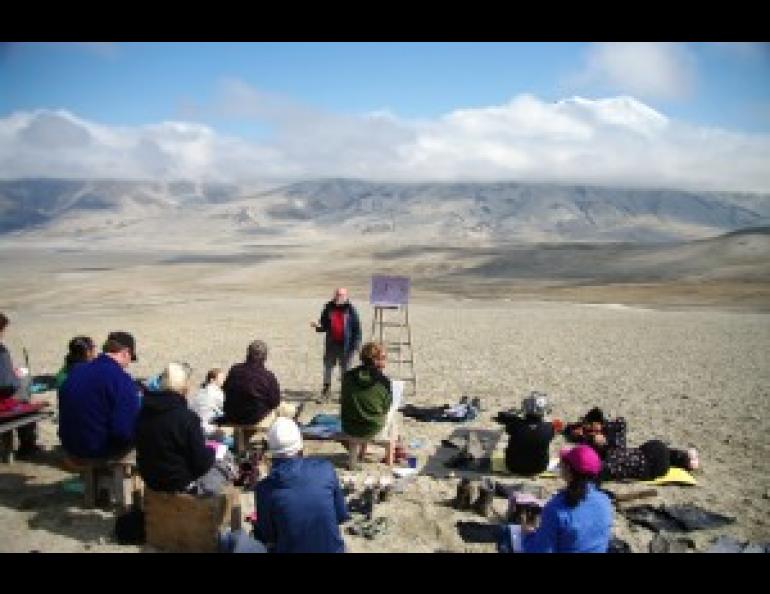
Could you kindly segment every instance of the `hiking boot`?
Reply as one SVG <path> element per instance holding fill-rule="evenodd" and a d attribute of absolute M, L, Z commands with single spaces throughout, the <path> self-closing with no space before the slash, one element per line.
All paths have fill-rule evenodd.
<path fill-rule="evenodd" d="M 477 487 L 467 478 L 462 478 L 457 487 L 456 497 L 454 501 L 454 507 L 458 510 L 462 511 L 471 509 L 472 505 L 477 493 Z"/>
<path fill-rule="evenodd" d="M 379 496 L 376 492 L 375 488 L 369 487 L 364 491 L 363 496 L 363 503 L 364 515 L 367 520 L 371 520 L 373 516 L 374 507 L 376 500 Z"/>
<path fill-rule="evenodd" d="M 474 510 L 483 517 L 488 518 L 493 514 L 494 486 L 491 486 L 485 482 L 484 484 L 480 485 L 478 497 L 473 505 Z"/>

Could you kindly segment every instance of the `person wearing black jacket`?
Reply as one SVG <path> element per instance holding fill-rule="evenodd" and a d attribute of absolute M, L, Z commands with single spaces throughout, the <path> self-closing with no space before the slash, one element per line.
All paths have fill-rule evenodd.
<path fill-rule="evenodd" d="M 225 485 L 227 477 L 215 463 L 216 450 L 206 445 L 199 417 L 188 408 L 186 398 L 191 386 L 190 379 L 191 371 L 188 365 L 177 363 L 170 363 L 161 375 L 159 391 L 145 391 L 136 428 L 136 445 L 137 463 L 140 475 L 150 489 L 163 492 L 186 492 L 196 494 L 216 494 Z"/>
<path fill-rule="evenodd" d="M 538 474 L 546 470 L 549 463 L 549 445 L 555 435 L 554 423 L 544 421 L 544 417 L 547 410 L 547 402 L 545 396 L 537 393 L 533 393 L 522 401 L 522 408 L 520 412 L 514 413 L 503 412 L 498 414 L 496 421 L 504 425 L 509 436 L 509 440 L 505 452 L 505 461 L 507 469 L 512 473 L 519 475 L 530 476 Z"/>
<path fill-rule="evenodd" d="M 297 415 L 297 407 L 290 403 L 281 402 L 280 385 L 274 373 L 265 367 L 268 351 L 266 343 L 260 340 L 255 340 L 248 346 L 246 360 L 231 367 L 223 385 L 224 397 L 223 407 L 224 411 L 224 420 L 228 423 L 247 425 L 259 424 L 269 428 L 278 416 L 293 418 Z"/>
<path fill-rule="evenodd" d="M 352 367 L 353 357 L 361 345 L 362 337 L 360 321 L 356 308 L 349 302 L 347 289 L 339 288 L 335 291 L 333 299 L 325 304 L 318 322 L 313 321 L 309 324 L 319 333 L 325 333 L 325 344 L 323 361 L 324 367 L 322 395 L 329 396 L 333 368 L 339 363 L 341 370 L 341 376 Z"/>

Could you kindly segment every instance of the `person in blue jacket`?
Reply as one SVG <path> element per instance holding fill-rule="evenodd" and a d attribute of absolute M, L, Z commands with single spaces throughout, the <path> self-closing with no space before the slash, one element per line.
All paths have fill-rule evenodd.
<path fill-rule="evenodd" d="M 130 451 L 134 444 L 136 423 L 141 405 L 139 390 L 134 380 L 126 371 L 131 362 L 136 361 L 135 337 L 125 332 L 111 332 L 103 348 L 103 353 L 92 361 L 75 366 L 60 389 L 59 436 L 64 450 L 73 457 L 84 459 L 98 459 L 118 457 Z"/>
<path fill-rule="evenodd" d="M 345 551 L 345 545 L 338 526 L 350 518 L 335 469 L 328 460 L 302 457 L 302 437 L 298 425 L 291 419 L 279 417 L 268 431 L 268 444 L 273 460 L 270 473 L 255 486 L 255 493 L 257 517 L 254 532 L 255 537 L 267 546 L 268 550 L 278 553 L 339 553 Z"/>
<path fill-rule="evenodd" d="M 548 501 L 543 509 L 539 527 L 525 523 L 521 527 L 521 552 L 538 553 L 607 553 L 613 521 L 612 505 L 607 495 L 598 489 L 596 480 L 601 470 L 601 461 L 593 449 L 584 444 L 568 449 L 563 449 L 561 453 L 561 472 L 567 486 Z"/>

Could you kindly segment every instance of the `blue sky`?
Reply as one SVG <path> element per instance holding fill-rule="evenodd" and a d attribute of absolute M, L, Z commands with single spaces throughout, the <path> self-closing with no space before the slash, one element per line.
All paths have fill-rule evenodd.
<path fill-rule="evenodd" d="M 313 113 L 322 118 L 354 118 L 382 110 L 402 122 L 437 122 L 460 110 L 484 110 L 504 105 L 521 96 L 532 96 L 547 104 L 575 96 L 596 100 L 628 95 L 674 121 L 704 128 L 717 128 L 749 137 L 770 135 L 770 44 L 655 43 L 649 44 L 535 43 L 376 43 L 13 43 L 0 45 L 0 118 L 42 110 L 63 110 L 87 122 L 103 126 L 138 127 L 173 121 L 203 124 L 218 134 L 254 143 L 271 143 L 276 135 L 284 134 L 294 113 Z M 286 105 L 294 106 L 286 113 L 276 115 Z"/>
<path fill-rule="evenodd" d="M 316 107 L 337 112 L 362 112 L 387 108 L 402 117 L 434 117 L 457 108 L 500 104 L 520 93 L 530 93 L 549 101 L 577 94 L 588 96 L 625 91 L 616 84 L 570 85 L 567 79 L 582 68 L 590 44 L 582 43 L 120 43 L 100 45 L 53 43 L 31 43 L 6 45 L 0 64 L 0 115 L 22 109 L 65 108 L 87 118 L 111 124 L 139 124 L 179 118 L 181 104 L 210 101 L 222 79 L 238 79 L 264 91 L 275 92 Z M 739 49 L 701 43 L 686 45 L 696 60 L 697 81 L 691 96 L 685 98 L 641 97 L 650 106 L 690 122 L 755 132 L 770 132 L 770 114 L 762 114 L 762 106 L 770 110 L 770 48 Z"/>

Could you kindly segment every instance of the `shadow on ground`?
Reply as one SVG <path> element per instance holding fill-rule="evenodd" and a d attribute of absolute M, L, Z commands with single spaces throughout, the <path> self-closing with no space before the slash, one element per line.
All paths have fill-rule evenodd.
<path fill-rule="evenodd" d="M 30 476 L 17 473 L 0 474 L 0 505 L 21 511 L 35 512 L 28 520 L 29 529 L 43 530 L 77 540 L 85 544 L 96 544 L 100 542 L 111 541 L 115 520 L 114 516 L 110 513 L 99 510 L 82 510 L 83 498 L 81 493 L 66 491 L 65 486 L 69 479 L 62 480 L 51 484 L 30 484 Z"/>

